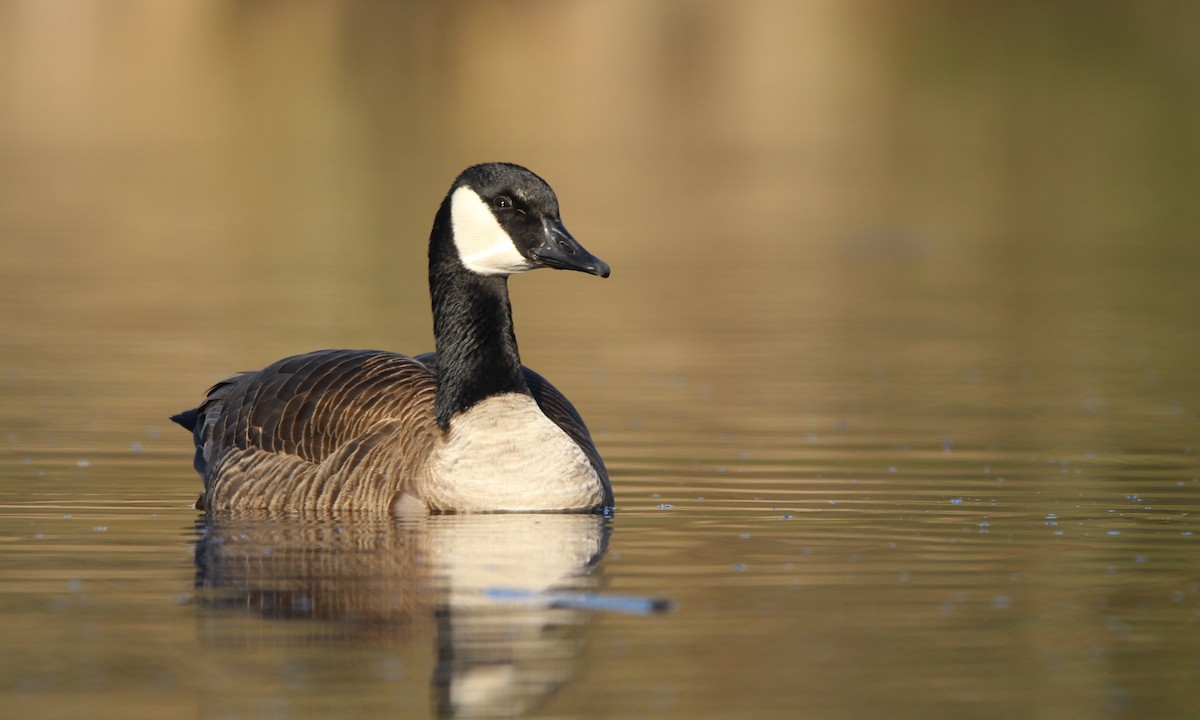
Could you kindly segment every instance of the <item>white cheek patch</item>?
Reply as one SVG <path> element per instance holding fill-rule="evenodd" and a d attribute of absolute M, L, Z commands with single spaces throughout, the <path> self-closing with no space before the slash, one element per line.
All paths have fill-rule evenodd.
<path fill-rule="evenodd" d="M 460 187 L 453 193 L 451 201 L 451 226 L 458 254 L 465 267 L 473 272 L 484 275 L 508 275 L 532 269 L 531 263 L 518 251 L 509 235 L 499 224 L 488 205 L 469 187 Z"/>

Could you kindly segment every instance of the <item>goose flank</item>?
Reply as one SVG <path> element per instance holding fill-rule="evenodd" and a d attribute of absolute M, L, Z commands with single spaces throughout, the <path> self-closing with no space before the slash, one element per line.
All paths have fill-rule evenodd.
<path fill-rule="evenodd" d="M 604 512 L 614 505 L 608 474 L 584 423 L 570 402 L 546 380 L 520 363 L 507 286 L 508 276 L 541 267 L 574 270 L 608 278 L 610 266 L 584 249 L 562 225 L 557 198 L 547 183 L 528 169 L 507 162 L 470 166 L 455 180 L 437 212 L 430 237 L 428 259 L 436 351 L 412 357 L 376 350 L 324 350 L 282 359 L 260 371 L 242 374 L 216 383 L 200 406 L 170 418 L 194 434 L 194 464 L 205 485 L 196 507 L 213 511 L 262 510 L 346 510 L 462 512 L 547 511 Z"/>

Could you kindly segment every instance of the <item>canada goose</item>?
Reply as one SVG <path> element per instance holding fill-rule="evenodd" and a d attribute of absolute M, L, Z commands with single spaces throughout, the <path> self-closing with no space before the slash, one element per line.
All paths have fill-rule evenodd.
<path fill-rule="evenodd" d="M 542 267 L 576 270 L 608 278 L 610 266 L 585 250 L 562 226 L 556 195 L 543 179 L 517 164 L 493 163 L 469 167 L 454 182 L 435 216 L 429 244 L 429 274 L 436 352 L 411 357 L 383 351 L 327 350 L 286 358 L 260 371 L 231 377 L 213 386 L 200 406 L 171 417 L 194 434 L 195 465 L 205 484 L 196 507 L 211 510 L 267 509 L 272 510 L 367 509 L 392 512 L 605 511 L 614 505 L 608 474 L 586 427 L 571 403 L 545 379 L 520 364 L 506 280 L 512 274 Z"/>

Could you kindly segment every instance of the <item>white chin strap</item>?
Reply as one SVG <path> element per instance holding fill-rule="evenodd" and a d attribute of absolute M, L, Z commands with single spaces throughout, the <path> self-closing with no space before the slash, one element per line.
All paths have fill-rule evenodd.
<path fill-rule="evenodd" d="M 451 223 L 454 240 L 461 261 L 468 270 L 483 275 L 508 275 L 533 269 L 531 263 L 520 254 L 510 237 L 500 225 L 487 204 L 471 188 L 463 186 L 454 191 L 451 198 Z"/>

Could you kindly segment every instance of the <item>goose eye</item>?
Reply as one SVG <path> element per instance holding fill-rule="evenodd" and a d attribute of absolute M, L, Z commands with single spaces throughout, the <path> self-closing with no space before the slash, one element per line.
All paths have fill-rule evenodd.
<path fill-rule="evenodd" d="M 507 196 L 497 196 L 493 201 L 494 207 L 498 209 L 511 209 L 513 206 L 513 202 L 511 198 Z"/>

